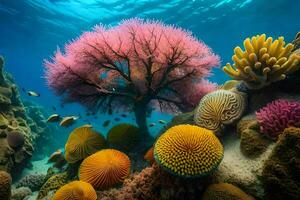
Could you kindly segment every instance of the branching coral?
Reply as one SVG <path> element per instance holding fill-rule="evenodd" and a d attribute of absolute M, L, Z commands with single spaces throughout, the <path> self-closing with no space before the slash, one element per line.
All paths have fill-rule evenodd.
<path fill-rule="evenodd" d="M 221 161 L 223 157 L 223 146 L 213 132 L 209 130 L 197 126 L 189 125 L 179 125 L 171 128 L 167 130 L 164 134 L 160 136 L 155 144 L 154 149 L 154 156 L 157 163 L 169 172 L 178 176 L 191 177 L 203 176 L 207 175 L 211 173 L 217 168 Z"/>
<path fill-rule="evenodd" d="M 115 185 L 123 182 L 125 178 L 129 175 L 131 163 L 127 155 L 117 150 L 111 149 L 104 149 L 86 158 L 82 163 L 79 170 L 79 179 L 86 182 L 92 184 L 95 189 L 99 189 L 108 188 Z"/>
<path fill-rule="evenodd" d="M 105 143 L 105 138 L 100 134 L 91 129 L 91 127 L 85 125 L 75 129 L 70 135 L 65 146 L 65 148 L 66 160 L 70 163 L 74 163 L 80 160 L 82 160 L 92 154 L 105 147 L 106 141 Z"/>
<path fill-rule="evenodd" d="M 260 125 L 260 131 L 264 134 L 274 139 L 278 139 L 277 138 L 284 130 L 286 128 L 291 126 L 300 127 L 300 103 L 281 99 L 272 102 L 268 104 L 264 107 L 257 111 L 256 114 L 257 119 Z"/>
<path fill-rule="evenodd" d="M 241 80 L 251 89 L 258 89 L 268 85 L 274 82 L 282 80 L 286 78 L 290 74 L 294 72 L 299 69 L 300 55 L 292 54 L 292 52 L 294 45 L 290 43 L 285 45 L 284 37 L 279 37 L 276 41 L 271 37 L 266 38 L 265 34 L 254 36 L 250 39 L 250 38 L 245 39 L 244 42 L 245 52 L 239 47 L 234 48 L 234 54 L 232 58 L 235 64 L 231 65 L 228 62 L 223 69 L 228 75 L 237 80 Z"/>
<path fill-rule="evenodd" d="M 195 123 L 200 126 L 206 128 L 215 132 L 219 132 L 222 128 L 224 124 L 230 124 L 240 118 L 246 106 L 246 99 L 243 93 L 224 90 L 218 90 L 208 94 L 202 98 L 198 106 L 195 111 L 194 118 Z"/>
<path fill-rule="evenodd" d="M 88 183 L 81 181 L 74 181 L 65 185 L 58 190 L 53 197 L 52 200 L 68 200 L 72 199 L 77 200 L 95 200 L 97 199 L 97 195 L 96 192 L 92 186 Z"/>

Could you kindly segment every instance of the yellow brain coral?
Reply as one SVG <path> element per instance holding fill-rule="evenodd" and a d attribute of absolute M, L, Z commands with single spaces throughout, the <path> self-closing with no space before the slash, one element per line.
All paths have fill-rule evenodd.
<path fill-rule="evenodd" d="M 156 162 L 168 171 L 179 176 L 190 177 L 204 176 L 214 171 L 220 163 L 223 157 L 223 146 L 213 132 L 209 130 L 197 126 L 189 125 L 179 125 L 173 127 L 169 129 L 163 134 L 159 138 L 155 144 L 154 149 L 154 155 Z"/>
<path fill-rule="evenodd" d="M 139 131 L 138 127 L 134 126 L 130 124 L 118 124 L 110 129 L 107 136 L 108 143 L 114 148 L 122 150 L 129 150 L 135 147 L 138 141 L 139 137 Z"/>
<path fill-rule="evenodd" d="M 242 93 L 225 90 L 218 90 L 208 94 L 203 97 L 195 111 L 194 116 L 194 120 L 196 124 L 200 126 L 216 132 L 220 131 L 224 123 L 225 124 L 230 124 L 242 116 L 244 110 L 246 106 L 246 99 L 244 94 Z"/>
<path fill-rule="evenodd" d="M 101 149 L 105 147 L 106 141 L 105 143 L 105 138 L 100 134 L 92 130 L 91 126 L 84 125 L 73 130 L 73 131 L 70 135 L 65 146 L 65 148 L 66 160 L 70 163 L 74 163 L 85 158 Z"/>
<path fill-rule="evenodd" d="M 57 191 L 52 199 L 53 200 L 95 200 L 97 199 L 97 195 L 96 192 L 92 186 L 88 183 L 81 181 L 74 181 L 72 182 L 67 184 L 62 187 Z"/>
<path fill-rule="evenodd" d="M 241 80 L 245 82 L 247 86 L 251 89 L 258 89 L 270 84 L 270 83 L 285 79 L 287 75 L 292 73 L 299 69 L 300 55 L 298 54 L 292 54 L 292 52 L 294 45 L 290 43 L 285 46 L 284 37 L 279 37 L 276 41 L 271 37 L 266 38 L 266 34 L 262 34 L 244 40 L 245 52 L 239 47 L 234 48 L 234 54 L 232 58 L 235 64 L 231 65 L 228 62 L 223 69 L 228 75 L 237 80 Z"/>
<path fill-rule="evenodd" d="M 79 170 L 79 179 L 83 181 L 87 182 L 93 185 L 95 189 L 99 189 L 108 188 L 124 181 L 125 178 L 129 175 L 131 163 L 127 155 L 117 150 L 111 149 L 106 149 L 98 152 L 86 158 L 82 163 Z"/>

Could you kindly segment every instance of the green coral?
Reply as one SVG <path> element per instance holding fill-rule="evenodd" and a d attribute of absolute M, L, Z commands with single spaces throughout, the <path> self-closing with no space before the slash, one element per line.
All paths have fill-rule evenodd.
<path fill-rule="evenodd" d="M 268 160 L 264 163 L 262 175 L 262 180 L 265 191 L 265 199 L 280 200 L 286 199 L 289 200 L 299 200 L 300 194 L 300 143 L 300 128 L 291 127 L 286 129 L 285 129 L 283 134 L 279 138 Z"/>

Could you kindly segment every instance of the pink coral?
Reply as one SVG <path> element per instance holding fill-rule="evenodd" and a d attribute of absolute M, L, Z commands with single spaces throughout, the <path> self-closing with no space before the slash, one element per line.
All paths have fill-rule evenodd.
<path fill-rule="evenodd" d="M 256 113 L 256 117 L 260 125 L 260 128 L 261 132 L 269 136 L 274 139 L 277 139 L 278 135 L 279 135 L 283 132 L 285 128 L 293 126 L 296 127 L 300 127 L 300 103 L 287 100 L 280 99 L 272 102 L 268 104 L 257 112 Z"/>
<path fill-rule="evenodd" d="M 53 61 L 46 61 L 46 76 L 49 85 L 59 95 L 63 95 L 66 101 L 73 101 L 78 102 L 90 108 L 109 109 L 117 109 L 124 106 L 134 110 L 139 127 L 146 130 L 146 109 L 154 99 L 158 103 L 160 108 L 168 107 L 181 110 L 192 109 L 199 97 L 211 87 L 209 83 L 201 82 L 209 86 L 199 87 L 198 83 L 205 76 L 209 75 L 212 67 L 219 65 L 219 57 L 212 53 L 211 49 L 202 42 L 193 37 L 191 33 L 176 27 L 168 25 L 155 21 L 145 21 L 138 19 L 123 20 L 118 26 L 107 28 L 103 26 L 97 26 L 92 32 L 86 32 L 78 38 L 65 46 L 65 54 L 58 50 L 54 56 Z M 198 91 L 199 96 L 190 94 Z"/>

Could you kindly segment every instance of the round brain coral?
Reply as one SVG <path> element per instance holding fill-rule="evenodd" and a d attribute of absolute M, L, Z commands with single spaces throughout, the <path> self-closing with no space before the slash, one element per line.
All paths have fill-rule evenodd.
<path fill-rule="evenodd" d="M 88 183 L 81 181 L 74 181 L 72 182 L 67 184 L 62 187 L 57 191 L 52 199 L 53 200 L 95 200 L 97 199 L 97 195 L 96 192 L 92 186 Z"/>
<path fill-rule="evenodd" d="M 108 143 L 114 148 L 122 150 L 129 150 L 135 147 L 139 139 L 139 131 L 138 127 L 134 126 L 130 124 L 118 124 L 110 129 L 107 136 Z"/>
<path fill-rule="evenodd" d="M 125 178 L 129 175 L 131 163 L 127 155 L 117 150 L 111 149 L 104 149 L 86 158 L 82 163 L 79 170 L 79 179 L 83 181 L 87 182 L 94 186 L 95 189 L 101 189 L 108 188 L 115 185 L 123 182 Z"/>
<path fill-rule="evenodd" d="M 209 174 L 213 172 L 217 167 L 220 163 L 223 157 L 223 146 L 213 132 L 207 129 L 196 126 L 190 125 L 179 125 L 173 127 L 169 129 L 163 134 L 159 138 L 155 144 L 154 149 L 154 155 L 156 162 L 160 165 L 165 169 L 173 174 L 186 177 L 191 177 L 204 176 Z"/>
<path fill-rule="evenodd" d="M 93 129 L 89 126 L 84 125 L 73 130 L 73 131 L 70 135 L 65 146 L 65 150 L 66 158 L 67 162 L 72 163 L 74 163 L 80 160 L 82 160 L 91 155 L 99 150 L 104 148 L 106 146 L 106 142 L 104 137 L 100 134 L 92 130 Z"/>
<path fill-rule="evenodd" d="M 235 64 L 231 65 L 228 62 L 223 69 L 228 75 L 237 80 L 242 80 L 246 84 L 248 88 L 253 89 L 259 89 L 272 83 L 278 81 L 285 79 L 288 75 L 293 73 L 299 69 L 300 55 L 298 54 L 292 53 L 294 46 L 293 44 L 289 43 L 285 45 L 284 37 L 279 37 L 276 41 L 271 37 L 266 38 L 266 34 L 262 34 L 244 40 L 245 52 L 239 47 L 234 48 L 234 54 L 232 58 Z"/>
<path fill-rule="evenodd" d="M 300 103 L 281 99 L 272 102 L 268 104 L 267 105 L 256 112 L 256 117 L 260 125 L 260 129 L 261 133 L 263 133 L 274 139 L 278 139 L 277 138 L 284 130 L 284 129 L 292 126 L 296 127 L 300 127 Z"/>
<path fill-rule="evenodd" d="M 12 180 L 10 174 L 4 171 L 0 171 L 0 199 L 7 200 L 5 199 L 10 199 L 11 193 L 11 186 Z"/>
<path fill-rule="evenodd" d="M 235 92 L 221 89 L 214 92 L 208 94 L 203 97 L 195 111 L 194 118 L 195 123 L 200 126 L 208 129 L 217 132 L 221 130 L 224 124 L 230 124 L 241 117 L 246 106 L 246 99 L 244 94 L 239 92 Z"/>

